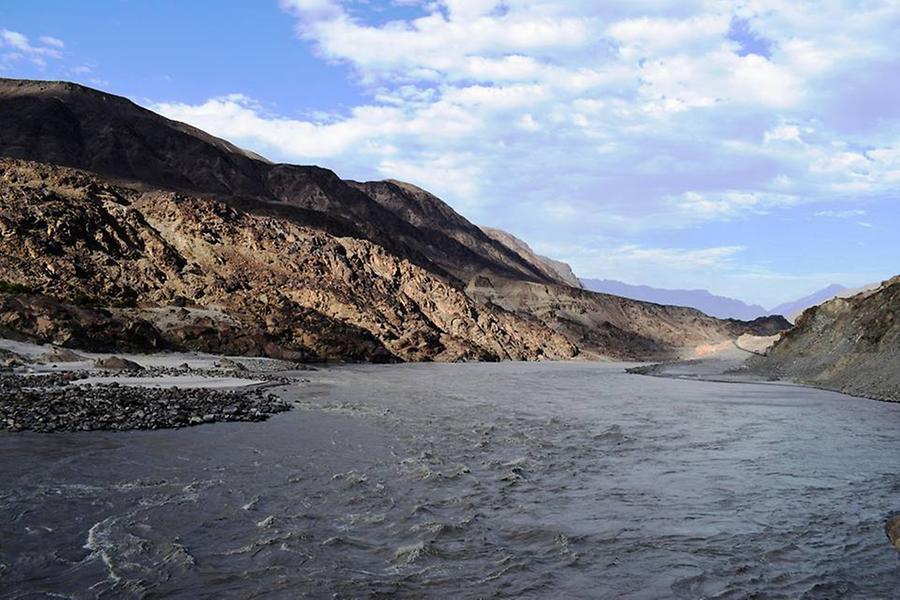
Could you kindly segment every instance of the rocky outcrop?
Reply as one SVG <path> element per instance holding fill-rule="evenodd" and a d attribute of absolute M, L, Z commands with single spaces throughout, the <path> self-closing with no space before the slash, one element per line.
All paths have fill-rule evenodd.
<path fill-rule="evenodd" d="M 885 522 L 885 532 L 891 544 L 898 550 L 900 550 L 900 514 L 894 514 Z"/>
<path fill-rule="evenodd" d="M 9 159 L 0 161 L 0 184 L 6 202 L 0 209 L 0 276 L 40 291 L 42 296 L 7 296 L 0 325 L 20 335 L 65 346 L 91 346 L 89 331 L 116 330 L 131 341 L 136 330 L 153 343 L 234 354 L 258 354 L 294 360 L 476 360 L 569 358 L 576 349 L 562 337 L 527 319 L 492 306 L 480 306 L 449 282 L 364 239 L 336 237 L 281 216 L 251 214 L 215 200 L 159 190 L 138 190 L 107 184 L 86 173 Z M 183 316 L 175 320 L 145 307 L 173 307 Z M 104 310 L 74 306 L 75 302 L 119 307 Z"/>
<path fill-rule="evenodd" d="M 111 357 L 99 358 L 94 361 L 94 367 L 105 370 L 124 371 L 140 371 L 145 370 L 143 366 L 131 360 L 116 356 L 109 356 Z"/>
<path fill-rule="evenodd" d="M 900 276 L 885 282 L 878 288 L 846 298 L 836 298 L 808 309 L 800 316 L 794 328 L 783 335 L 768 352 L 766 357 L 754 357 L 749 363 L 752 370 L 769 376 L 793 380 L 854 395 L 900 401 L 900 321 Z"/>
<path fill-rule="evenodd" d="M 39 294 L 0 294 L 0 337 L 18 339 L 101 352 L 118 350 L 138 352 L 150 352 L 162 350 L 166 345 L 159 331 L 147 321 L 125 315 L 116 315 L 107 309 L 78 306 Z M 6 235 L 0 241 L 0 263 L 5 262 L 7 250 Z"/>
<path fill-rule="evenodd" d="M 731 324 L 734 331 L 740 331 L 752 336 L 765 337 L 774 336 L 791 328 L 792 324 L 783 315 L 774 315 L 758 317 L 749 321 L 745 321 L 734 319 L 725 319 L 726 322 Z"/>

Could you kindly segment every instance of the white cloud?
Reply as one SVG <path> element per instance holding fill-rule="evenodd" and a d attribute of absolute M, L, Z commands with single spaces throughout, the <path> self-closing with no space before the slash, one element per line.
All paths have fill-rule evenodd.
<path fill-rule="evenodd" d="M 740 246 L 725 246 L 697 249 L 665 248 L 648 248 L 637 245 L 627 245 L 612 249 L 606 255 L 606 261 L 611 264 L 625 266 L 638 267 L 650 263 L 658 267 L 665 267 L 680 270 L 691 270 L 701 268 L 721 267 L 731 263 L 734 256 L 745 249 Z"/>
<path fill-rule="evenodd" d="M 41 37 L 37 45 L 32 44 L 28 37 L 22 33 L 5 29 L 0 29 L 0 67 L 23 60 L 27 60 L 39 66 L 45 66 L 47 59 L 58 59 L 62 57 L 62 50 L 64 43 L 59 39 L 47 36 Z"/>
<path fill-rule="evenodd" d="M 769 143 L 771 142 L 792 141 L 800 142 L 800 128 L 794 125 L 781 124 L 765 132 L 764 137 L 764 142 Z"/>
<path fill-rule="evenodd" d="M 41 36 L 39 39 L 42 44 L 60 49 L 64 48 L 65 45 L 63 41 L 57 38 L 50 36 Z"/>
<path fill-rule="evenodd" d="M 847 210 L 828 210 L 818 211 L 814 213 L 816 217 L 821 217 L 845 219 L 862 216 L 867 214 L 867 210 L 857 209 L 849 209 Z"/>
<path fill-rule="evenodd" d="M 723 36 L 728 32 L 730 19 L 726 13 L 701 15 L 686 19 L 667 19 L 644 17 L 619 21 L 610 26 L 607 31 L 608 35 L 619 43 L 619 52 L 627 61 L 674 51 L 678 53 L 715 49 L 723 44 Z"/>

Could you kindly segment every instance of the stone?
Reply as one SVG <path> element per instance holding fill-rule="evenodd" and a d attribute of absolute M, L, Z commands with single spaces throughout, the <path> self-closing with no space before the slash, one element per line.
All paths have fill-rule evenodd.
<path fill-rule="evenodd" d="M 94 361 L 94 366 L 101 369 L 114 370 L 139 371 L 144 370 L 143 366 L 133 361 L 117 356 L 112 356 L 105 358 L 99 358 Z"/>
<path fill-rule="evenodd" d="M 892 545 L 900 552 L 900 514 L 894 514 L 885 522 L 885 532 Z"/>

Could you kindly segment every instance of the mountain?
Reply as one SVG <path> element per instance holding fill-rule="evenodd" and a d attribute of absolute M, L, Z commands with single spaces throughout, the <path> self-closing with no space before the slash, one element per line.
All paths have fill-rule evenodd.
<path fill-rule="evenodd" d="M 0 79 L 0 168 L 0 333 L 23 338 L 94 347 L 171 347 L 306 360 L 525 360 L 582 357 L 665 358 L 690 354 L 695 346 L 726 342 L 743 333 L 782 324 L 720 321 L 693 310 L 634 301 L 572 288 L 570 274 L 499 236 L 490 236 L 427 191 L 401 181 L 353 182 L 321 167 L 276 164 L 187 125 L 171 121 L 122 98 L 73 84 Z M 126 333 L 101 335 L 105 325 Z"/>
<path fill-rule="evenodd" d="M 560 281 L 565 284 L 577 288 L 583 288 L 582 284 L 567 263 L 536 254 L 527 243 L 507 232 L 497 229 L 484 226 L 480 228 L 490 237 L 503 245 L 520 256 L 529 263 L 538 266 L 544 276 Z"/>
<path fill-rule="evenodd" d="M 77 168 L 113 177 L 115 181 L 136 181 L 167 189 L 201 193 L 227 198 L 233 203 L 249 200 L 257 201 L 244 208 L 281 213 L 334 234 L 367 239 L 433 272 L 466 280 L 471 273 L 485 270 L 542 281 L 541 272 L 501 245 L 491 241 L 473 225 L 468 225 L 483 244 L 494 247 L 492 252 L 475 251 L 437 228 L 417 227 L 360 189 L 363 185 L 343 181 L 327 169 L 273 163 L 187 125 L 170 120 L 138 106 L 128 100 L 70 83 L 0 79 L 0 150 L 3 156 Z M 437 266 L 443 262 L 450 270 Z M 438 219 L 445 224 L 452 219 Z"/>
<path fill-rule="evenodd" d="M 772 309 L 772 314 L 781 314 L 787 317 L 792 322 L 796 320 L 803 311 L 812 306 L 814 306 L 831 299 L 849 290 L 844 286 L 837 284 L 832 284 L 824 288 L 809 295 L 794 301 L 781 304 Z"/>
<path fill-rule="evenodd" d="M 758 305 L 749 305 L 736 299 L 715 295 L 705 290 L 662 289 L 643 285 L 632 285 L 615 280 L 601 279 L 582 279 L 585 288 L 594 291 L 662 304 L 691 307 L 697 309 L 710 316 L 727 319 L 751 320 L 768 315 L 783 314 L 775 310 L 769 311 Z"/>
<path fill-rule="evenodd" d="M 424 234 L 425 244 L 421 249 L 434 262 L 463 281 L 467 281 L 476 274 L 486 270 L 494 273 L 537 281 L 558 282 L 563 281 L 557 273 L 547 270 L 540 261 L 533 261 L 493 239 L 479 228 L 471 223 L 434 195 L 411 184 L 395 180 L 364 182 L 348 181 L 350 185 L 363 192 L 380 206 L 389 211 L 406 223 Z"/>
<path fill-rule="evenodd" d="M 798 319 L 794 328 L 784 334 L 764 357 L 754 357 L 750 362 L 750 368 L 771 377 L 784 378 L 856 395 L 900 401 L 900 321 L 900 276 L 884 282 L 876 288 L 845 298 L 837 297 L 806 310 Z"/>
<path fill-rule="evenodd" d="M 560 335 L 496 307 L 479 306 L 446 278 L 440 277 L 366 239 L 335 236 L 277 212 L 239 209 L 219 200 L 168 190 L 146 190 L 110 184 L 87 172 L 6 158 L 0 161 L 0 190 L 5 200 L 0 210 L 0 277 L 38 292 L 35 302 L 3 304 L 0 325 L 40 341 L 82 346 L 99 342 L 76 332 L 98 332 L 84 326 L 98 316 L 48 304 L 48 299 L 93 310 L 159 333 L 153 335 L 173 346 L 220 353 L 262 355 L 308 361 L 475 360 L 569 358 L 575 353 L 574 347 Z M 58 322 L 73 316 L 74 323 Z"/>

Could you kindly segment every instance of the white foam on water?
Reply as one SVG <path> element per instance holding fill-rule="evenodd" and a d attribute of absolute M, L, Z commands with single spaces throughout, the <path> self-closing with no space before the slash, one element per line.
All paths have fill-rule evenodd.
<path fill-rule="evenodd" d="M 122 579 L 116 572 L 109 552 L 114 549 L 115 545 L 111 540 L 110 527 L 118 518 L 114 516 L 110 516 L 103 520 L 94 524 L 89 530 L 87 538 L 83 548 L 92 551 L 86 560 L 92 560 L 98 558 L 102 561 L 107 568 L 109 579 L 114 583 L 119 583 Z"/>

